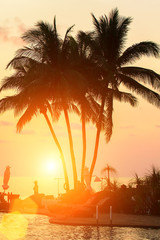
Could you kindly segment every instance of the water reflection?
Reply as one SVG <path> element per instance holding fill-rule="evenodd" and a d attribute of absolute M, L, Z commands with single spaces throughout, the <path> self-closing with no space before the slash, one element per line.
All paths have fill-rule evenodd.
<path fill-rule="evenodd" d="M 24 215 L 24 216 L 28 223 L 28 226 L 25 237 L 19 238 L 22 240 L 38 240 L 75 240 L 160 240 L 160 230 L 149 229 L 129 228 L 107 227 L 75 226 L 71 226 L 51 224 L 50 225 L 48 217 L 40 215 L 28 215 Z M 10 224 L 13 223 L 13 226 L 10 225 L 10 229 L 16 229 L 17 225 L 15 227 L 15 221 L 10 221 Z M 1 224 L 5 215 L 0 212 L 0 220 Z M 13 237 L 16 239 L 16 236 Z M 19 234 L 18 232 L 17 230 L 17 234 Z"/>
<path fill-rule="evenodd" d="M 89 226 L 84 226 L 83 229 L 83 238 L 81 238 L 87 240 L 88 239 L 92 239 L 93 228 Z"/>

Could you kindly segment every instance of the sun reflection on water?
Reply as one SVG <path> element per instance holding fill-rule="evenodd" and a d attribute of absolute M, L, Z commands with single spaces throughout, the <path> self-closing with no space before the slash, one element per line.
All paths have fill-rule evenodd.
<path fill-rule="evenodd" d="M 4 214 L 1 221 L 0 228 L 0 239 L 3 240 L 15 240 L 24 238 L 26 234 L 28 225 L 28 220 L 19 212 L 14 212 L 12 213 Z"/>

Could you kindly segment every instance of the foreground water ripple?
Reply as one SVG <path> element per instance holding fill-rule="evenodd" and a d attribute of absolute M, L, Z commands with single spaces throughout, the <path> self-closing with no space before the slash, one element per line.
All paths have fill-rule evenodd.
<path fill-rule="evenodd" d="M 79 226 L 71 226 L 51 224 L 49 222 L 49 218 L 45 216 L 39 215 L 31 215 L 27 214 L 23 215 L 13 214 L 6 214 L 0 213 L 0 219 L 1 223 L 0 228 L 0 240 L 7 240 L 5 239 L 14 240 L 73 240 L 89 240 L 87 239 L 96 240 L 160 240 L 160 230 L 156 229 L 150 229 L 132 228 L 104 227 Z"/>

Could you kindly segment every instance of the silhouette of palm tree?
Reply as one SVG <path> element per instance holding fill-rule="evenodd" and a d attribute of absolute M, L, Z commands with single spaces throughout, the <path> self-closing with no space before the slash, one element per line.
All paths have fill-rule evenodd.
<path fill-rule="evenodd" d="M 110 180 L 110 174 L 116 174 L 117 173 L 116 169 L 112 167 L 108 164 L 106 164 L 106 166 L 102 169 L 101 173 L 102 171 L 102 175 L 103 174 L 107 172 L 107 184 L 109 188 L 111 183 Z"/>
<path fill-rule="evenodd" d="M 10 77 L 4 79 L 1 89 L 1 91 L 7 89 L 14 88 L 18 89 L 18 93 L 12 96 L 6 97 L 0 100 L 0 111 L 1 113 L 5 111 L 10 109 L 14 109 L 15 115 L 18 115 L 22 113 L 22 115 L 19 120 L 17 124 L 17 132 L 21 132 L 22 129 L 26 123 L 30 121 L 35 114 L 36 117 L 38 113 L 43 114 L 51 132 L 53 138 L 60 153 L 61 158 L 63 167 L 66 187 L 66 191 L 69 192 L 69 183 L 66 165 L 63 152 L 59 142 L 57 138 L 51 123 L 47 114 L 47 108 L 53 117 L 53 113 L 49 102 L 47 99 L 47 91 L 45 90 L 45 86 L 43 81 L 41 81 L 41 85 L 34 84 L 34 79 L 39 76 L 36 74 L 43 69 L 43 64 L 39 64 L 30 59 L 25 59 L 25 62 L 19 61 L 16 59 L 13 65 L 12 65 L 16 72 Z M 39 66 L 41 70 L 38 70 Z"/>
<path fill-rule="evenodd" d="M 90 42 L 92 33 L 86 33 L 80 30 L 76 36 L 76 38 L 70 37 L 71 49 L 71 56 L 74 67 L 74 68 L 78 73 L 74 81 L 73 92 L 73 97 L 74 101 L 77 105 L 79 108 L 79 114 L 81 118 L 82 124 L 82 136 L 83 150 L 82 155 L 81 178 L 81 183 L 84 184 L 84 173 L 86 157 L 86 122 L 87 122 L 91 121 L 95 123 L 96 122 L 97 114 L 97 108 L 99 108 L 99 104 L 95 101 L 91 93 L 91 89 L 93 84 L 93 80 L 97 80 L 97 74 L 94 70 L 96 67 L 95 63 L 92 60 L 90 45 Z"/>
<path fill-rule="evenodd" d="M 55 17 L 53 26 L 42 21 L 37 23 L 36 27 L 25 32 L 25 33 L 22 37 L 25 42 L 30 45 L 18 50 L 15 58 L 10 62 L 8 66 L 15 66 L 18 60 L 19 61 L 25 62 L 27 58 L 34 60 L 38 63 L 43 64 L 44 73 L 41 69 L 38 73 L 39 77 L 34 80 L 37 85 L 41 85 L 41 79 L 45 80 L 45 88 L 47 91 L 48 97 L 53 103 L 55 99 L 63 108 L 64 113 L 68 132 L 70 149 L 73 171 L 74 182 L 74 186 L 76 189 L 77 181 L 77 175 L 76 164 L 73 146 L 73 142 L 68 112 L 72 107 L 70 107 L 71 95 L 71 89 L 73 78 L 72 76 L 73 72 L 70 62 L 69 55 L 69 34 L 72 28 L 71 27 L 67 30 L 63 41 L 60 37 L 57 32 L 56 23 Z"/>
<path fill-rule="evenodd" d="M 157 90 L 160 86 L 160 76 L 152 70 L 144 68 L 127 65 L 127 64 L 131 64 L 143 56 L 148 56 L 159 57 L 159 48 L 157 44 L 150 41 L 146 41 L 135 44 L 128 48 L 123 52 L 125 46 L 126 38 L 129 26 L 131 22 L 131 18 L 120 17 L 117 8 L 110 13 L 109 18 L 105 15 L 99 18 L 99 21 L 92 13 L 94 27 L 95 27 L 93 40 L 92 43 L 92 49 L 95 60 L 101 69 L 101 88 L 101 107 L 98 118 L 96 139 L 93 159 L 90 170 L 90 179 L 93 173 L 97 157 L 99 142 L 100 134 L 102 127 L 102 115 L 104 111 L 106 103 L 109 110 L 108 120 L 108 127 L 105 135 L 107 141 L 109 141 L 112 133 L 112 122 L 111 118 L 113 110 L 113 101 L 112 94 L 108 95 L 108 86 L 113 90 L 119 91 L 120 86 L 123 85 L 131 91 L 136 94 L 140 95 L 149 102 L 159 107 L 160 105 L 160 95 L 154 91 L 153 91 L 142 84 L 149 84 L 152 88 Z M 135 105 L 132 96 L 130 100 L 132 105 Z"/>

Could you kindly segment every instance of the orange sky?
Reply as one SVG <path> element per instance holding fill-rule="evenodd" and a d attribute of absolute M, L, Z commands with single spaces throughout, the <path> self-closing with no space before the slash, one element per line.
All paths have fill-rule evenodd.
<path fill-rule="evenodd" d="M 90 14 L 92 12 L 98 17 L 103 14 L 108 14 L 113 8 L 118 7 L 120 14 L 127 17 L 131 16 L 133 19 L 128 36 L 127 46 L 145 40 L 150 40 L 160 43 L 160 35 L 159 26 L 160 18 L 159 14 L 160 4 L 159 0 L 150 1 L 142 0 L 133 0 L 135 1 L 121 0 L 117 1 L 111 0 L 53 0 L 55 1 L 47 0 L 26 0 L 1 0 L 0 5 L 0 47 L 1 51 L 0 64 L 0 80 L 11 73 L 5 70 L 6 65 L 12 58 L 16 50 L 22 46 L 20 35 L 27 29 L 33 26 L 39 20 L 43 20 L 52 23 L 54 17 L 56 14 L 58 29 L 62 35 L 69 26 L 75 24 L 74 33 L 79 29 L 88 30 L 92 30 L 92 20 Z M 118 170 L 118 177 L 132 176 L 136 172 L 142 175 L 154 164 L 160 168 L 160 152 L 159 148 L 160 130 L 160 111 L 155 107 L 145 102 L 139 97 L 140 102 L 137 108 L 133 108 L 124 104 L 115 103 L 114 108 L 114 126 L 112 139 L 108 145 L 107 145 L 102 134 L 95 173 L 100 176 L 100 172 L 106 162 L 110 164 Z M 22 134 L 16 134 L 16 123 L 18 118 L 14 119 L 13 112 L 8 112 L 0 116 L 0 149 L 1 155 L 0 174 L 2 176 L 6 165 L 11 165 L 11 176 L 44 176 L 48 174 L 44 169 L 44 162 L 51 158 L 59 159 L 59 155 L 45 121 L 42 117 L 35 118 L 28 124 L 24 128 Z M 81 152 L 81 126 L 79 120 L 76 116 L 71 116 L 71 122 L 72 126 L 77 163 L 77 167 L 80 174 Z M 70 169 L 70 158 L 66 130 L 63 118 L 61 118 L 59 122 L 55 124 L 55 130 L 63 147 L 67 161 L 70 177 L 72 177 Z M 93 154 L 93 149 L 95 138 L 95 133 L 94 126 L 88 124 L 87 129 L 87 166 L 90 166 L 91 161 Z M 160 73 L 160 59 L 146 58 L 134 64 L 150 68 Z M 59 169 L 53 176 L 63 176 L 60 164 Z"/>

